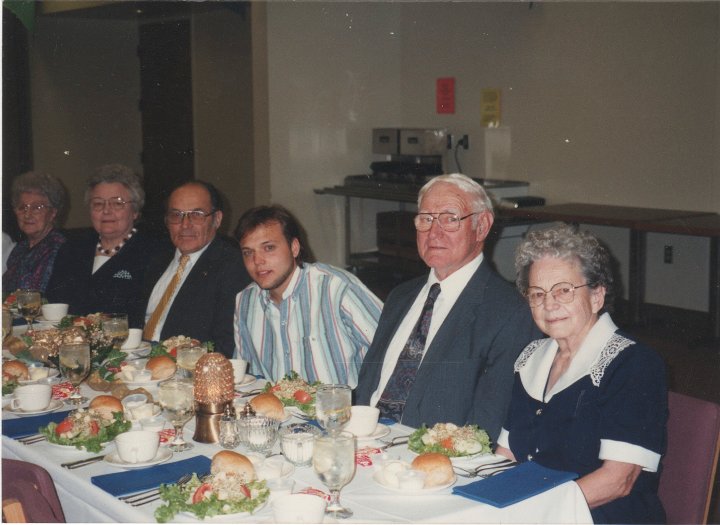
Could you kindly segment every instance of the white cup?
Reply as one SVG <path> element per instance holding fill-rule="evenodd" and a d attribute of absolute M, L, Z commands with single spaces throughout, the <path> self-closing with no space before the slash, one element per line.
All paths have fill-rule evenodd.
<path fill-rule="evenodd" d="M 22 385 L 17 387 L 14 392 L 14 396 L 11 401 L 11 409 L 15 410 L 30 411 L 37 411 L 45 409 L 50 405 L 52 392 L 52 388 L 50 384 L 46 384 L 38 383 L 39 384 Z"/>
<path fill-rule="evenodd" d="M 234 377 L 234 383 L 238 384 L 242 382 L 246 374 L 247 365 L 247 361 L 240 359 L 229 359 L 230 363 L 232 364 Z"/>
<path fill-rule="evenodd" d="M 51 303 L 42 305 L 42 314 L 45 320 L 54 322 L 59 321 L 67 314 L 69 305 L 62 303 Z"/>
<path fill-rule="evenodd" d="M 163 416 L 157 415 L 152 417 L 143 419 L 140 420 L 140 425 L 143 430 L 158 432 L 162 431 L 164 429 L 166 420 Z"/>
<path fill-rule="evenodd" d="M 135 349 L 139 346 L 142 340 L 142 335 L 143 331 L 138 328 L 130 328 L 128 337 L 126 341 L 121 348 L 123 350 Z"/>
<path fill-rule="evenodd" d="M 295 481 L 291 478 L 282 478 L 266 481 L 268 489 L 270 489 L 270 494 L 269 501 L 272 502 L 280 498 L 291 494 L 294 487 Z"/>
<path fill-rule="evenodd" d="M 351 407 L 351 418 L 342 430 L 353 433 L 356 437 L 365 437 L 374 433 L 377 427 L 379 416 L 379 409 L 376 407 L 357 405 Z"/>
<path fill-rule="evenodd" d="M 322 523 L 324 516 L 326 505 L 326 501 L 318 496 L 307 494 L 290 494 L 278 497 L 272 502 L 273 515 L 276 523 L 299 523 L 303 524 L 312 523 Z"/>
<path fill-rule="evenodd" d="M 137 430 L 121 433 L 115 438 L 116 448 L 119 456 L 122 461 L 131 464 L 150 461 L 156 456 L 159 445 L 159 433 L 155 431 L 143 430 Z"/>

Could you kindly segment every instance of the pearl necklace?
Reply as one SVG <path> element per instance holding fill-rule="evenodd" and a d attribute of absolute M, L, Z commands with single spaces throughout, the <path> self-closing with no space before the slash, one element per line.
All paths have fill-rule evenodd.
<path fill-rule="evenodd" d="M 98 241 L 96 248 L 96 252 L 101 255 L 110 256 L 115 254 L 120 251 L 125 244 L 130 240 L 135 233 L 137 233 L 137 229 L 133 228 L 130 232 L 118 245 L 111 249 L 104 249 L 102 246 L 101 241 Z"/>

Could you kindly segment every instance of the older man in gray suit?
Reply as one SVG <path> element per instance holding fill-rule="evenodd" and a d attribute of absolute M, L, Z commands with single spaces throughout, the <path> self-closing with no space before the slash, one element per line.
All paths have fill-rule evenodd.
<path fill-rule="evenodd" d="M 361 368 L 355 395 L 355 403 L 379 406 L 381 414 L 413 427 L 451 421 L 457 425 L 476 424 L 485 429 L 493 440 L 498 436 L 511 395 L 514 362 L 526 344 L 540 336 L 533 322 L 527 303 L 516 290 L 493 271 L 483 256 L 484 243 L 494 219 L 491 201 L 481 186 L 463 174 L 436 176 L 420 190 L 416 221 L 418 254 L 431 269 L 429 276 L 406 282 L 393 290 L 386 301 L 373 341 Z"/>

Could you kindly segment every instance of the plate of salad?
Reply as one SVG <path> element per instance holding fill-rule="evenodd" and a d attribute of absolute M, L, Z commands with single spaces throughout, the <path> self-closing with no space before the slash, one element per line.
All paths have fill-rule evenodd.
<path fill-rule="evenodd" d="M 86 409 L 80 408 L 72 412 L 62 421 L 58 423 L 52 422 L 38 430 L 46 437 L 49 443 L 91 452 L 98 452 L 102 451 L 106 443 L 113 441 L 118 434 L 130 430 L 131 423 L 125 420 L 121 412 L 114 413 L 112 420 L 105 419 L 93 409 Z"/>
<path fill-rule="evenodd" d="M 267 383 L 264 389 L 265 392 L 271 392 L 277 396 L 286 407 L 294 407 L 300 410 L 304 414 L 310 417 L 315 417 L 315 411 L 316 389 L 321 383 L 318 381 L 309 383 L 303 379 L 294 371 L 284 377 L 275 384 Z"/>
<path fill-rule="evenodd" d="M 469 459 L 492 453 L 488 433 L 475 425 L 468 425 L 460 427 L 452 423 L 438 423 L 430 428 L 424 425 L 418 429 L 408 438 L 408 449 L 419 454 L 429 452 L 436 452 L 446 455 L 451 459 Z"/>

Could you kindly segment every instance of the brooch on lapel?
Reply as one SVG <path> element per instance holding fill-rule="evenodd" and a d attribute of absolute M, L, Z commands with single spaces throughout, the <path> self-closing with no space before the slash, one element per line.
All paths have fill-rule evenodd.
<path fill-rule="evenodd" d="M 113 278 L 132 280 L 132 276 L 129 271 L 125 270 L 120 270 L 114 274 Z"/>

